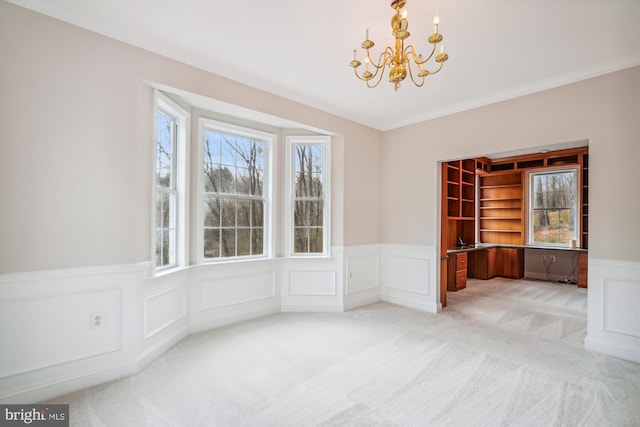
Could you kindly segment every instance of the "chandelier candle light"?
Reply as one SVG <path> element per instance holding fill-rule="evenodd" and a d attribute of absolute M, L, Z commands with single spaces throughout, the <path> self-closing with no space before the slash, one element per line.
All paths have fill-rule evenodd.
<path fill-rule="evenodd" d="M 395 38 L 395 50 L 388 45 L 380 55 L 377 63 L 373 62 L 370 55 L 370 49 L 374 46 L 374 42 L 369 39 L 369 31 L 366 29 L 366 38 L 361 46 L 365 51 L 365 70 L 362 74 L 358 74 L 358 67 L 363 64 L 357 59 L 357 48 L 353 52 L 353 59 L 350 64 L 354 69 L 357 78 L 366 82 L 369 88 L 376 87 L 380 82 L 387 66 L 389 67 L 389 81 L 394 84 L 394 90 L 398 90 L 401 81 L 405 79 L 408 73 L 414 84 L 419 87 L 423 86 L 425 77 L 440 71 L 444 63 L 448 58 L 448 54 L 444 52 L 444 47 L 440 46 L 440 51 L 435 57 L 435 61 L 440 66 L 434 71 L 428 71 L 423 67 L 433 56 L 439 43 L 443 40 L 443 36 L 438 32 L 439 18 L 437 12 L 433 20 L 435 32 L 428 37 L 428 42 L 433 45 L 430 54 L 424 60 L 422 54 L 418 55 L 412 45 L 404 46 L 404 40 L 409 38 L 407 14 L 405 7 L 406 0 L 392 0 L 391 7 L 397 11 L 391 20 L 392 34 Z M 414 78 L 414 71 L 411 67 L 418 67 Z M 373 74 L 369 69 L 371 65 L 374 70 Z"/>

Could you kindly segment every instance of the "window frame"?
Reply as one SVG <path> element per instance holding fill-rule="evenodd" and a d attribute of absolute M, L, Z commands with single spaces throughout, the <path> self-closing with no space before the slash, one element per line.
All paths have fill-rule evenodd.
<path fill-rule="evenodd" d="M 197 264 L 212 264 L 230 262 L 266 259 L 273 258 L 275 253 L 274 246 L 275 239 L 274 216 L 274 194 L 273 187 L 275 178 L 272 172 L 276 169 L 274 162 L 277 143 L 277 135 L 245 126 L 241 126 L 199 116 L 199 133 L 197 142 L 198 146 L 197 189 L 197 215 L 196 238 L 198 258 Z M 264 210 L 263 239 L 263 253 L 258 255 L 245 255 L 225 257 L 205 258 L 204 247 L 205 214 L 204 210 L 205 196 L 204 162 L 205 152 L 205 133 L 208 129 L 223 133 L 230 133 L 238 136 L 260 140 L 264 142 L 266 146 L 263 185 Z M 251 200 L 251 197 L 232 195 L 231 198 Z"/>
<path fill-rule="evenodd" d="M 535 247 L 547 247 L 568 248 L 572 248 L 571 240 L 575 240 L 579 243 L 579 238 L 582 232 L 580 218 L 581 197 L 580 190 L 580 165 L 564 165 L 557 167 L 549 167 L 527 171 L 526 175 L 527 183 L 527 204 L 526 208 L 527 228 L 527 245 Z M 566 172 L 574 173 L 574 184 L 575 200 L 573 208 L 573 216 L 574 228 L 573 237 L 566 243 L 538 242 L 534 242 L 534 204 L 533 199 L 535 192 L 533 186 L 534 177 L 541 175 L 547 175 L 559 173 L 568 173 Z"/>
<path fill-rule="evenodd" d="M 154 89 L 154 112 L 152 136 L 153 165 L 152 174 L 153 184 L 151 234 L 151 255 L 153 270 L 153 274 L 161 273 L 186 266 L 188 258 L 188 193 L 187 189 L 189 173 L 188 163 L 189 155 L 189 132 L 190 114 L 183 108 L 160 91 Z M 175 236 L 170 248 L 175 254 L 174 263 L 158 267 L 156 256 L 157 233 L 158 229 L 156 221 L 158 216 L 157 208 L 158 192 L 168 192 L 164 189 L 161 190 L 157 184 L 157 141 L 158 111 L 175 119 L 175 146 L 172 161 L 174 173 L 174 185 L 167 191 L 174 197 L 175 211 Z"/>
<path fill-rule="evenodd" d="M 326 135 L 289 135 L 285 137 L 286 143 L 286 161 L 285 190 L 284 194 L 285 204 L 285 252 L 288 257 L 315 258 L 325 258 L 331 256 L 331 141 L 331 137 Z M 295 252 L 295 242 L 294 219 L 295 193 L 294 189 L 295 183 L 295 160 L 294 151 L 295 147 L 301 145 L 315 145 L 322 146 L 324 150 L 323 169 L 324 173 L 323 204 L 323 248 L 322 252 L 314 253 L 309 253 Z"/>

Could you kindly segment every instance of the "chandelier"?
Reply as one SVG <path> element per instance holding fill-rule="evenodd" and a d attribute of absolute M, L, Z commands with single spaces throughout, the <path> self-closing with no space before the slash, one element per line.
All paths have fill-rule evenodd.
<path fill-rule="evenodd" d="M 425 77 L 440 71 L 444 63 L 448 58 L 448 54 L 444 52 L 444 47 L 440 46 L 440 51 L 435 57 L 435 62 L 439 64 L 438 68 L 434 71 L 427 70 L 423 67 L 433 56 L 436 51 L 437 44 L 443 40 L 443 36 L 438 32 L 439 18 L 437 13 L 433 20 L 435 32 L 428 37 L 428 42 L 433 45 L 429 54 L 426 58 L 416 52 L 412 45 L 404 46 L 404 40 L 409 38 L 407 14 L 405 7 L 406 0 L 392 0 L 391 7 L 397 11 L 391 20 L 392 34 L 395 38 L 395 49 L 389 46 L 381 53 L 377 62 L 373 62 L 370 55 L 370 49 L 375 45 L 369 38 L 368 28 L 366 32 L 366 38 L 361 46 L 365 51 L 365 70 L 362 74 L 358 74 L 358 67 L 363 64 L 357 59 L 357 48 L 353 52 L 353 59 L 350 64 L 354 69 L 357 78 L 364 81 L 369 88 L 376 87 L 380 82 L 387 66 L 389 69 L 389 81 L 394 84 L 394 90 L 398 90 L 400 83 L 407 77 L 407 72 L 415 85 L 419 87 L 423 86 Z M 372 66 L 373 72 L 369 71 Z"/>

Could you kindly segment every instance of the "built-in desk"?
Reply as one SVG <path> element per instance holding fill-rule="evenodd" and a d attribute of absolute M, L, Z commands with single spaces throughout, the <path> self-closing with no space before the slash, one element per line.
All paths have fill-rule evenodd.
<path fill-rule="evenodd" d="M 503 277 L 517 279 L 524 278 L 524 265 L 525 249 L 539 249 L 578 252 L 578 261 L 577 282 L 579 287 L 587 287 L 587 250 L 579 248 L 553 247 L 548 247 L 529 245 L 513 245 L 480 243 L 482 244 L 467 245 L 448 250 L 447 254 L 449 258 L 447 281 L 447 289 L 452 292 L 466 287 L 466 278 L 489 279 L 495 277 Z"/>

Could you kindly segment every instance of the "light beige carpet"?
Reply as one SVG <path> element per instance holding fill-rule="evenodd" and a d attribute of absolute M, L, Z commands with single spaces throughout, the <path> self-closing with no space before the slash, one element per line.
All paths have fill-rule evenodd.
<path fill-rule="evenodd" d="M 586 290 L 570 285 L 496 279 L 489 281 L 470 280 L 466 290 L 448 294 L 449 307 L 438 316 L 382 302 L 344 313 L 330 314 L 278 314 L 190 336 L 136 375 L 55 399 L 56 403 L 69 403 L 72 426 L 492 426 L 640 426 L 640 365 L 584 351 L 583 342 L 586 331 Z"/>

